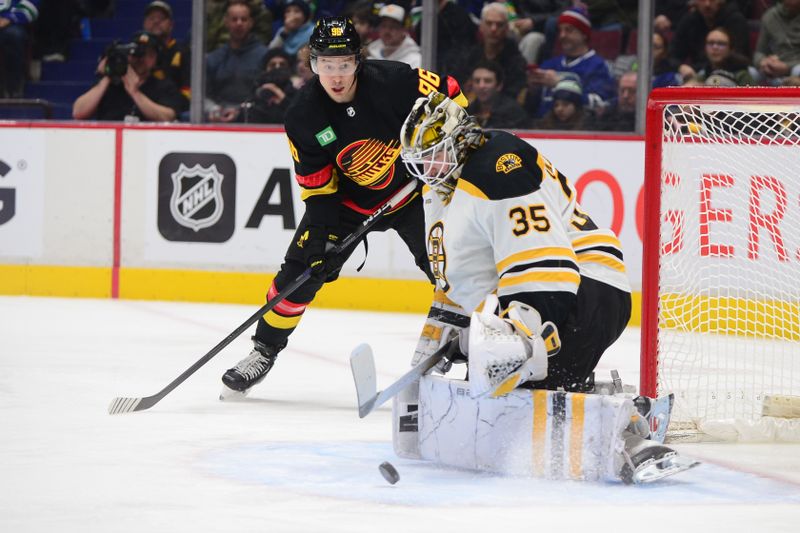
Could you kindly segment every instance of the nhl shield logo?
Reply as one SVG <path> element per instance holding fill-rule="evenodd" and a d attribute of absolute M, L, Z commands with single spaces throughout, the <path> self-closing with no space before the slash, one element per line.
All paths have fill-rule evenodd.
<path fill-rule="evenodd" d="M 190 168 L 181 163 L 177 171 L 172 174 L 173 190 L 170 202 L 170 210 L 176 222 L 195 231 L 212 226 L 219 220 L 224 210 L 224 202 L 222 194 L 222 182 L 224 177 L 213 163 L 208 169 L 196 164 Z"/>
<path fill-rule="evenodd" d="M 222 243 L 230 239 L 235 231 L 237 169 L 232 157 L 221 153 L 204 153 L 170 152 L 163 156 L 158 167 L 158 195 L 157 226 L 160 234 L 168 241 Z"/>

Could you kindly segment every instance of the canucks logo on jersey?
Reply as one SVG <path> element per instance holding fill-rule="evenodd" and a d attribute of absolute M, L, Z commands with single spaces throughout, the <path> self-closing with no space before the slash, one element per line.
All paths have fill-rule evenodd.
<path fill-rule="evenodd" d="M 388 143 L 375 139 L 362 139 L 350 144 L 337 154 L 337 164 L 344 170 L 347 177 L 359 185 L 371 189 L 382 189 L 391 183 L 395 172 L 395 163 L 400 153 L 399 141 L 393 140 Z"/>

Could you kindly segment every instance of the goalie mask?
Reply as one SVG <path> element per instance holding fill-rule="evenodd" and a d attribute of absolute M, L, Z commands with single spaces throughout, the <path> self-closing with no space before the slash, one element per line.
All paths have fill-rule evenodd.
<path fill-rule="evenodd" d="M 441 93 L 433 92 L 426 97 L 418 99 L 403 125 L 401 131 L 402 152 L 401 157 L 410 174 L 428 184 L 432 189 L 441 194 L 449 194 L 454 188 L 458 177 L 456 172 L 465 161 L 468 149 L 479 145 L 483 140 L 482 132 L 474 118 L 468 115 L 465 109 Z"/>

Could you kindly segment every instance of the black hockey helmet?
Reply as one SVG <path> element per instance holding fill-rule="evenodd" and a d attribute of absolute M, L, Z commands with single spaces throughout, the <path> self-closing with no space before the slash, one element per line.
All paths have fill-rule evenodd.
<path fill-rule="evenodd" d="M 356 55 L 359 62 L 361 58 L 361 39 L 352 22 L 348 17 L 324 17 L 318 21 L 309 40 L 310 54 L 312 59 L 321 56 L 343 56 Z"/>

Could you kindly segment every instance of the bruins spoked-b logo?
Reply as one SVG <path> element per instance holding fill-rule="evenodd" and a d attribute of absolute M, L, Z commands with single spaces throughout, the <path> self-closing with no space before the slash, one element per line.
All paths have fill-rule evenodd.
<path fill-rule="evenodd" d="M 518 155 L 511 153 L 507 153 L 500 156 L 496 162 L 496 166 L 495 169 L 497 173 L 502 172 L 507 174 L 516 169 L 521 168 L 521 159 Z"/>
<path fill-rule="evenodd" d="M 449 290 L 449 284 L 446 277 L 446 254 L 444 244 L 444 229 L 442 221 L 437 221 L 429 230 L 427 242 L 429 264 L 432 274 L 441 288 L 445 291 Z"/>
<path fill-rule="evenodd" d="M 235 224 L 236 167 L 232 159 L 224 154 L 180 153 L 169 153 L 162 160 L 159 166 L 159 191 L 158 224 L 159 231 L 167 240 L 193 242 L 225 242 L 233 235 Z"/>

